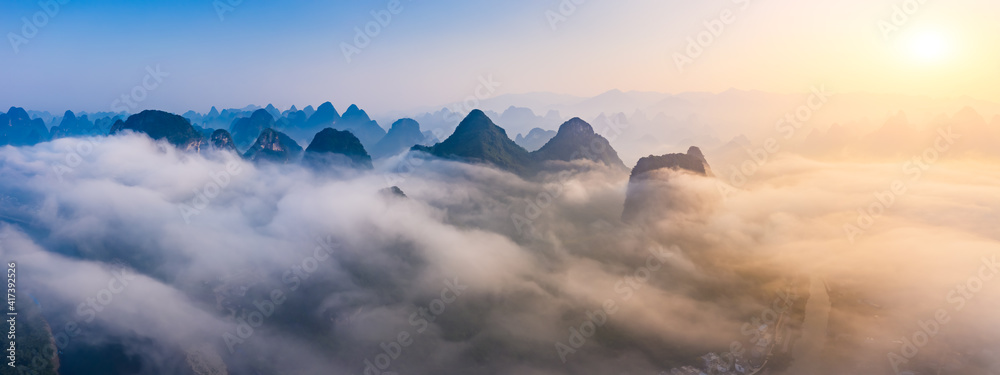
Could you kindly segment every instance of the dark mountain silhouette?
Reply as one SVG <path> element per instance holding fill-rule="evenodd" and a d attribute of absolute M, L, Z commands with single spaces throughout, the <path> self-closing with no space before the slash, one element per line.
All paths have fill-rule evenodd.
<path fill-rule="evenodd" d="M 633 169 L 630 178 L 630 182 L 639 179 L 645 178 L 646 173 L 661 169 L 668 169 L 689 171 L 704 176 L 713 176 L 712 172 L 702 152 L 698 147 L 693 146 L 689 148 L 686 154 L 670 154 L 658 156 L 650 156 L 641 158 Z"/>
<path fill-rule="evenodd" d="M 573 118 L 560 126 L 558 133 L 542 147 L 530 155 L 538 162 L 551 161 L 569 161 L 583 159 L 599 162 L 612 167 L 617 167 L 624 170 L 626 167 L 608 141 L 602 136 L 595 133 L 591 125 L 579 118 Z"/>
<path fill-rule="evenodd" d="M 440 143 L 440 139 L 436 136 L 434 131 L 428 130 L 422 132 L 424 139 L 421 144 L 428 145 L 432 145 L 438 143 Z"/>
<path fill-rule="evenodd" d="M 307 126 L 308 117 L 304 111 L 295 111 L 293 112 L 287 112 L 286 116 L 276 121 L 275 129 L 276 129 L 285 133 L 296 141 L 304 144 L 309 142 L 320 129 L 314 129 Z"/>
<path fill-rule="evenodd" d="M 206 129 L 228 129 L 232 132 L 232 127 L 239 118 L 250 117 L 253 111 L 246 111 L 238 109 L 224 109 L 221 113 L 213 106 L 209 113 L 203 116 L 195 114 L 193 115 L 186 114 L 182 117 L 188 118 L 193 125 L 198 125 Z"/>
<path fill-rule="evenodd" d="M 202 136 L 202 137 L 208 139 L 213 134 L 216 129 L 212 128 L 205 128 L 197 125 L 193 125 L 196 131 L 203 135 Z"/>
<path fill-rule="evenodd" d="M 523 175 L 533 170 L 534 163 L 529 153 L 509 139 L 504 129 L 494 124 L 485 113 L 480 110 L 474 110 L 460 123 L 453 134 L 444 141 L 433 146 L 414 146 L 413 150 L 422 151 L 439 157 L 491 164 L 505 170 Z"/>
<path fill-rule="evenodd" d="M 288 163 L 296 161 L 303 151 L 301 147 L 293 140 L 285 134 L 270 128 L 263 130 L 255 142 L 244 154 L 244 158 L 251 161 L 258 162 L 263 161 L 277 163 Z"/>
<path fill-rule="evenodd" d="M 302 110 L 306 115 L 307 117 L 311 117 L 316 111 L 314 107 L 312 105 L 308 105 Z"/>
<path fill-rule="evenodd" d="M 544 145 L 558 133 L 552 130 L 545 130 L 541 128 L 533 128 L 525 137 L 518 133 L 514 142 L 529 151 L 536 151 Z"/>
<path fill-rule="evenodd" d="M 277 108 L 272 105 L 274 104 L 269 104 L 263 109 L 268 113 L 274 118 L 276 119 L 282 117 L 281 113 Z"/>
<path fill-rule="evenodd" d="M 330 102 L 325 102 L 316 109 L 314 113 L 310 114 L 308 110 L 312 108 L 307 106 L 307 111 L 305 111 L 308 117 L 306 127 L 310 129 L 321 129 L 326 127 L 330 127 L 341 118 L 341 116 Z"/>
<path fill-rule="evenodd" d="M 228 150 L 237 151 L 236 145 L 233 141 L 231 134 L 227 130 L 219 129 L 214 131 L 211 135 L 209 139 L 209 145 L 214 148 L 224 150 Z"/>
<path fill-rule="evenodd" d="M 7 113 L 0 112 L 0 146 L 9 144 L 9 134 L 12 130 L 10 118 Z"/>
<path fill-rule="evenodd" d="M 187 119 L 193 124 L 195 124 L 200 123 L 204 121 L 205 116 L 192 110 L 188 110 L 188 111 L 182 114 L 181 116 Z"/>
<path fill-rule="evenodd" d="M 50 130 L 50 138 L 55 139 L 67 137 L 98 135 L 106 134 L 98 127 L 94 123 L 89 120 L 87 115 L 83 115 L 78 117 L 71 111 L 66 111 L 58 126 L 53 126 Z"/>
<path fill-rule="evenodd" d="M 386 131 L 368 116 L 366 112 L 362 110 L 356 105 L 352 105 L 344 113 L 341 118 L 334 123 L 333 128 L 349 131 L 357 137 L 366 148 L 371 148 L 386 135 Z"/>
<path fill-rule="evenodd" d="M 347 166 L 355 168 L 373 169 L 372 160 L 359 140 L 351 133 L 347 131 L 341 131 L 330 128 L 325 128 L 316 135 L 305 152 L 304 161 L 308 166 L 321 168 L 336 165 Z"/>
<path fill-rule="evenodd" d="M 230 130 L 233 140 L 237 147 L 244 149 L 256 140 L 263 130 L 275 127 L 274 117 L 264 109 L 256 110 L 249 118 L 242 118 L 238 119 L 231 125 Z"/>
<path fill-rule="evenodd" d="M 146 110 L 131 116 L 124 123 L 116 123 L 112 128 L 110 134 L 114 135 L 128 130 L 140 133 L 144 133 L 154 140 L 165 140 L 179 149 L 190 151 L 199 151 L 205 139 L 191 124 L 188 120 L 178 115 L 156 110 Z"/>
<path fill-rule="evenodd" d="M 658 156 L 650 156 L 640 159 L 631 172 L 622 219 L 626 222 L 632 222 L 645 214 L 660 214 L 686 205 L 696 198 L 689 197 L 687 192 L 676 191 L 676 187 L 669 185 L 669 171 L 694 174 L 709 177 L 713 176 L 712 172 L 705 157 L 699 148 L 691 146 L 686 154 L 670 154 Z M 657 207 L 657 212 L 647 212 L 646 207 Z"/>
<path fill-rule="evenodd" d="M 290 129 L 304 129 L 307 125 L 308 118 L 304 111 L 299 111 L 290 111 L 286 112 L 285 117 L 280 118 L 276 121 L 276 125 L 283 128 Z"/>
<path fill-rule="evenodd" d="M 125 124 L 123 120 L 121 119 L 117 119 L 112 125 L 110 129 L 109 130 L 108 134 L 112 134 L 116 129 L 120 129 L 124 128 Z"/>
<path fill-rule="evenodd" d="M 371 153 L 372 157 L 377 159 L 396 155 L 404 152 L 416 145 L 422 144 L 426 138 L 420 129 L 420 125 L 415 121 L 409 118 L 405 118 L 396 121 L 391 127 L 387 134 L 371 148 Z"/>
<path fill-rule="evenodd" d="M 408 198 L 406 194 L 397 186 L 390 186 L 392 187 L 385 188 L 380 190 L 379 193 L 383 196 L 387 198 Z"/>
<path fill-rule="evenodd" d="M 281 116 L 278 117 L 286 117 L 291 113 L 297 112 L 300 110 L 294 105 L 292 105 L 289 109 L 281 113 Z"/>
<path fill-rule="evenodd" d="M 42 119 L 31 119 L 28 114 L 23 108 L 11 107 L 7 114 L 0 113 L 0 145 L 24 146 L 28 145 L 32 145 L 49 140 L 49 131 Z"/>
<path fill-rule="evenodd" d="M 121 120 L 124 116 L 115 116 L 113 117 L 104 117 L 94 121 L 94 126 L 96 131 L 97 131 L 96 135 L 105 135 L 109 133 L 111 128 L 115 122 Z"/>

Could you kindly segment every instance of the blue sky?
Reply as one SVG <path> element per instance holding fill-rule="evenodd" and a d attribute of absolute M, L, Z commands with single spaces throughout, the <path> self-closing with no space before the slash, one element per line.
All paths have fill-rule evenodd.
<path fill-rule="evenodd" d="M 227 107 L 273 102 L 279 106 L 315 104 L 332 99 L 342 108 L 355 100 L 386 108 L 427 104 L 410 98 L 423 98 L 426 91 L 434 91 L 441 102 L 459 99 L 474 89 L 479 75 L 487 74 L 502 65 L 500 53 L 510 57 L 508 38 L 520 38 L 533 30 L 549 31 L 542 8 L 532 0 L 486 3 L 459 1 L 401 1 L 403 9 L 349 64 L 341 51 L 341 43 L 354 41 L 355 29 L 373 21 L 371 11 L 385 11 L 389 1 L 303 1 L 287 2 L 244 0 L 220 16 L 211 0 L 151 1 L 69 0 L 54 17 L 14 53 L 9 41 L 0 50 L 0 59 L 9 85 L 17 89 L 0 94 L 0 101 L 14 105 L 47 109 L 105 110 L 117 98 L 142 82 L 148 67 L 158 67 L 169 75 L 139 106 L 203 110 L 212 105 Z M 39 4 L 20 0 L 0 14 L 5 33 L 22 31 L 23 19 L 42 10 Z M 453 84 L 451 96 L 440 91 L 442 84 Z"/>
<path fill-rule="evenodd" d="M 0 104 L 44 110 L 109 110 L 114 100 L 142 83 L 149 66 L 170 74 L 135 107 L 183 111 L 273 103 L 280 108 L 332 101 L 340 109 L 354 102 L 375 112 L 449 103 L 472 94 L 481 76 L 492 76 L 503 85 L 495 94 L 543 91 L 589 96 L 613 89 L 671 92 L 692 91 L 722 91 L 733 88 L 799 93 L 820 82 L 851 91 L 987 95 L 988 90 L 971 87 L 984 78 L 961 78 L 957 74 L 975 67 L 958 65 L 937 69 L 890 60 L 895 41 L 883 41 L 876 24 L 890 15 L 897 1 L 846 0 L 838 2 L 804 2 L 792 0 L 752 0 L 744 11 L 735 0 L 682 1 L 678 0 L 584 1 L 553 31 L 545 14 L 572 0 L 440 1 L 402 0 L 403 10 L 348 64 L 340 44 L 353 42 L 355 31 L 373 20 L 370 12 L 385 10 L 390 1 L 283 1 L 243 0 L 220 18 L 212 0 L 61 0 L 59 12 L 14 52 L 9 36 L 22 34 L 23 17 L 33 18 L 47 1 L 8 0 L 0 13 L 0 30 L 6 35 L 0 54 L 4 90 L 0 91 Z M 968 35 L 1000 35 L 986 14 L 995 14 L 1000 5 L 982 0 L 957 0 L 947 3 L 928 2 L 902 30 L 940 29 L 955 39 L 969 41 Z M 672 57 L 725 9 L 734 10 L 736 19 L 684 72 L 677 70 Z M 998 61 L 993 53 L 975 65 L 986 67 Z M 978 39 L 967 44 L 988 44 Z"/>

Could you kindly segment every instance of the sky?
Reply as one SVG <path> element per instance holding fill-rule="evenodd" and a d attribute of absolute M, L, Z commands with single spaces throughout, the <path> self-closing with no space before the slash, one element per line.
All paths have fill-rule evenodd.
<path fill-rule="evenodd" d="M 676 93 L 694 91 L 721 92 L 732 88 L 783 93 L 805 92 L 814 85 L 825 85 L 838 91 L 931 95 L 937 97 L 967 96 L 1000 102 L 1000 93 L 993 88 L 1000 79 L 1000 53 L 996 49 L 1000 26 L 994 19 L 1000 4 L 989 0 L 918 1 L 850 0 L 824 2 L 787 0 L 633 1 L 584 0 L 432 1 L 403 0 L 389 13 L 390 0 L 367 1 L 153 0 L 140 2 L 120 0 L 5 1 L 0 18 L 5 43 L 0 46 L 0 105 L 58 112 L 157 109 L 179 112 L 272 103 L 282 109 L 331 101 L 340 109 L 356 103 L 374 113 L 446 104 L 474 95 L 484 79 L 499 85 L 483 93 L 492 96 L 510 93 L 551 92 L 590 97 L 612 89 Z M 392 16 L 376 28 L 374 13 Z M 373 36 L 369 41 L 355 39 L 367 27 Z M 355 49 L 347 58 L 344 48 Z"/>

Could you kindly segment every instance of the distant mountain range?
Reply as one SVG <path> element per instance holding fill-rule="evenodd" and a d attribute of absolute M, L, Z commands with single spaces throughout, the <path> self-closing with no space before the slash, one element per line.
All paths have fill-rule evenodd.
<path fill-rule="evenodd" d="M 486 107 L 503 108 L 502 112 L 475 110 L 464 116 L 450 108 L 395 120 L 387 132 L 358 105 L 350 105 L 342 115 L 330 102 L 300 110 L 293 106 L 283 112 L 273 105 L 220 110 L 213 107 L 205 114 L 189 111 L 182 117 L 158 111 L 146 111 L 130 116 L 118 113 L 75 113 L 68 110 L 60 116 L 13 107 L 0 115 L 0 145 L 26 146 L 65 137 L 97 136 L 129 130 L 142 132 L 185 149 L 233 148 L 246 155 L 268 128 L 285 136 L 268 143 L 278 147 L 311 144 L 317 134 L 327 128 L 349 132 L 359 141 L 373 162 L 403 153 L 419 145 L 418 149 L 440 157 L 487 163 L 518 174 L 532 175 L 548 164 L 586 159 L 618 167 L 633 164 L 648 154 L 670 154 L 697 143 L 723 171 L 746 160 L 766 139 L 773 138 L 782 143 L 780 149 L 815 158 L 899 158 L 918 152 L 937 136 L 937 126 L 950 123 L 963 138 L 950 152 L 1000 156 L 995 146 L 1000 140 L 1000 106 L 967 98 L 939 100 L 933 98 L 867 94 L 838 94 L 820 110 L 816 110 L 808 121 L 775 129 L 775 120 L 786 118 L 804 105 L 809 97 L 736 90 L 715 94 L 695 93 L 672 94 L 611 91 L 590 98 L 550 94 L 505 95 L 482 101 Z M 588 122 L 581 118 L 561 121 L 560 111 L 595 115 Z M 987 117 L 967 106 L 948 112 L 947 108 L 972 103 L 993 117 Z M 149 122 L 163 122 L 168 129 L 145 129 Z M 881 114 L 885 106 L 880 101 L 903 109 Z M 510 129 L 520 129 L 513 141 L 507 134 L 516 134 Z M 343 155 L 353 155 L 356 151 L 342 150 Z M 852 118 L 839 123 L 830 120 Z M 934 113 L 956 113 L 949 116 Z"/>
<path fill-rule="evenodd" d="M 506 94 L 481 100 L 478 107 L 511 135 L 521 134 L 523 139 L 535 128 L 552 131 L 565 120 L 551 121 L 544 120 L 560 113 L 570 113 L 587 121 L 616 147 L 622 159 L 630 164 L 651 153 L 660 154 L 682 151 L 692 144 L 699 144 L 706 153 L 714 157 L 716 150 L 734 138 L 743 137 L 757 143 L 775 135 L 775 123 L 805 106 L 812 95 L 821 97 L 822 106 L 810 109 L 799 135 L 804 136 L 816 129 L 822 132 L 834 125 L 852 124 L 852 130 L 866 133 L 875 131 L 879 124 L 901 111 L 907 114 L 910 124 L 925 124 L 935 121 L 934 117 L 943 113 L 955 113 L 966 107 L 973 107 L 991 123 L 1000 112 L 1000 104 L 967 97 L 940 98 L 908 95 L 834 92 L 832 87 L 819 86 L 803 88 L 801 93 L 780 94 L 749 90 L 732 89 L 718 93 L 702 92 L 668 93 L 612 90 L 590 97 L 541 92 L 521 94 Z M 423 128 L 450 134 L 464 116 L 465 103 L 456 102 L 404 111 L 397 111 L 379 116 L 409 117 L 419 121 Z M 511 122 L 515 115 L 529 112 L 535 115 L 532 119 Z M 541 145 L 525 143 L 514 138 L 518 144 L 530 151 Z"/>
<path fill-rule="evenodd" d="M 339 120 L 333 123 L 333 127 L 338 130 L 349 131 L 357 137 L 365 147 L 371 148 L 387 134 L 385 130 L 379 126 L 377 122 L 371 120 L 367 113 L 356 105 L 351 105 Z"/>
<path fill-rule="evenodd" d="M 377 124 L 356 106 L 351 106 L 342 117 L 330 103 L 324 103 L 309 119 L 291 128 L 301 131 L 315 125 L 332 124 L 345 130 L 328 127 L 317 132 L 305 150 L 292 137 L 280 131 L 269 109 L 256 109 L 247 117 L 236 117 L 229 129 L 207 129 L 192 124 L 190 120 L 178 115 L 156 110 L 147 110 L 111 124 L 108 134 L 113 135 L 129 132 L 142 133 L 155 140 L 162 140 L 184 151 L 200 152 L 212 149 L 238 152 L 243 148 L 242 156 L 249 161 L 284 164 L 302 162 L 314 168 L 340 166 L 361 169 L 373 169 L 372 155 L 377 158 L 396 155 L 412 149 L 445 158 L 487 164 L 524 176 L 531 175 L 548 163 L 589 160 L 620 169 L 626 168 L 608 140 L 597 134 L 589 124 L 577 117 L 566 122 L 539 150 L 530 153 L 510 139 L 504 129 L 498 126 L 482 111 L 474 110 L 460 124 L 452 135 L 440 143 L 426 146 L 431 140 L 414 119 L 402 119 L 395 122 L 389 131 L 370 147 L 374 152 L 369 153 L 364 141 L 354 133 L 368 134 L 370 141 L 378 136 Z M 39 119 L 31 120 L 23 109 L 13 108 L 9 114 L 3 114 L 0 118 L 6 126 L 3 135 L 6 144 L 21 145 L 38 143 L 48 139 L 44 131 L 44 122 Z M 56 128 L 63 134 L 89 135 L 100 131 L 84 117 L 78 118 L 68 111 Z M 288 111 L 286 115 L 302 119 L 304 111 Z"/>
<path fill-rule="evenodd" d="M 254 111 L 250 117 L 239 118 L 235 120 L 229 129 L 234 143 L 240 149 L 247 149 L 261 134 L 266 129 L 275 128 L 275 121 L 271 114 L 265 110 L 262 109 Z"/>
<path fill-rule="evenodd" d="M 355 132 L 367 134 L 370 141 L 378 136 L 377 124 L 356 106 L 351 106 L 342 117 L 330 103 L 324 103 L 306 120 L 305 111 L 287 110 L 281 120 L 274 121 L 275 108 L 256 109 L 246 117 L 235 117 L 229 130 L 204 128 L 192 124 L 190 120 L 178 115 L 156 110 L 146 110 L 122 120 L 117 118 L 107 134 L 114 135 L 130 132 L 145 134 L 152 139 L 166 142 L 186 152 L 205 152 L 209 150 L 238 153 L 242 144 L 249 144 L 241 155 L 244 159 L 257 163 L 286 164 L 300 163 L 319 172 L 333 172 L 374 169 L 373 158 L 393 156 L 410 150 L 434 157 L 491 166 L 529 179 L 541 172 L 571 168 L 581 162 L 589 162 L 623 172 L 628 170 L 611 143 L 587 122 L 579 118 L 573 118 L 563 123 L 553 135 L 541 129 L 528 134 L 535 143 L 548 138 L 537 150 L 530 152 L 509 138 L 505 129 L 499 126 L 482 110 L 473 110 L 459 124 L 451 135 L 439 143 L 428 145 L 428 136 L 414 119 L 405 118 L 394 122 L 390 130 L 369 148 Z M 672 154 L 643 157 L 632 170 L 622 219 L 629 221 L 640 215 L 647 199 L 655 199 L 662 186 L 648 183 L 658 179 L 656 171 L 683 171 L 704 176 L 712 176 L 711 170 L 699 147 L 691 147 L 686 154 Z M 6 114 L 0 114 L 0 138 L 5 144 L 26 145 L 42 142 L 48 139 L 43 120 L 30 118 L 24 109 L 13 108 Z M 92 134 L 100 130 L 84 116 L 78 117 L 67 111 L 56 128 L 60 134 Z M 276 128 L 283 126 L 301 132 L 313 126 L 331 125 L 315 133 L 307 148 L 303 149 L 295 139 Z M 383 191 L 386 196 L 406 197 L 397 186 Z M 970 121 L 976 120 L 972 114 L 965 114 Z"/>
<path fill-rule="evenodd" d="M 533 128 L 525 137 L 518 133 L 514 142 L 529 151 L 533 151 L 537 150 L 543 146 L 552 138 L 556 135 L 557 132 L 552 130 L 547 130 L 540 128 Z"/>
<path fill-rule="evenodd" d="M 31 119 L 26 111 L 21 108 L 12 107 L 6 114 L 0 114 L 0 144 L 7 144 L 15 146 L 33 145 L 50 139 L 49 132 L 42 119 Z"/>
<path fill-rule="evenodd" d="M 107 135 L 112 125 L 119 117 L 104 117 L 92 122 L 87 115 L 77 116 L 71 111 L 66 111 L 62 117 L 54 117 L 45 112 L 27 111 L 22 108 L 12 107 L 5 113 L 0 112 L 0 145 L 12 145 L 17 146 L 32 145 L 49 140 L 67 137 Z M 52 124 L 51 129 L 44 123 L 47 117 Z"/>
<path fill-rule="evenodd" d="M 625 170 L 625 166 L 606 138 L 596 133 L 589 124 L 577 117 L 561 125 L 556 135 L 537 151 L 530 153 L 510 139 L 503 128 L 497 126 L 483 111 L 473 110 L 459 125 L 453 134 L 444 141 L 433 146 L 414 146 L 414 150 L 421 151 L 443 158 L 489 164 L 508 171 L 524 176 L 530 175 L 538 171 L 545 163 L 556 161 L 568 162 L 576 160 L 589 160 Z"/>
<path fill-rule="evenodd" d="M 388 133 L 371 148 L 371 153 L 374 158 L 382 158 L 397 155 L 408 150 L 415 145 L 423 145 L 436 140 L 428 139 L 427 135 L 421 132 L 419 123 L 412 119 L 404 118 L 393 123 Z"/>

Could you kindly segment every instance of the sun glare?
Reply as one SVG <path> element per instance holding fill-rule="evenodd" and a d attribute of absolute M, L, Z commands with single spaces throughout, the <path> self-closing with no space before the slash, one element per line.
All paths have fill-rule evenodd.
<path fill-rule="evenodd" d="M 921 63 L 941 63 L 948 59 L 952 53 L 952 49 L 948 39 L 943 33 L 936 31 L 927 30 L 917 32 L 909 36 L 906 42 L 906 47 L 909 57 L 915 61 Z"/>

